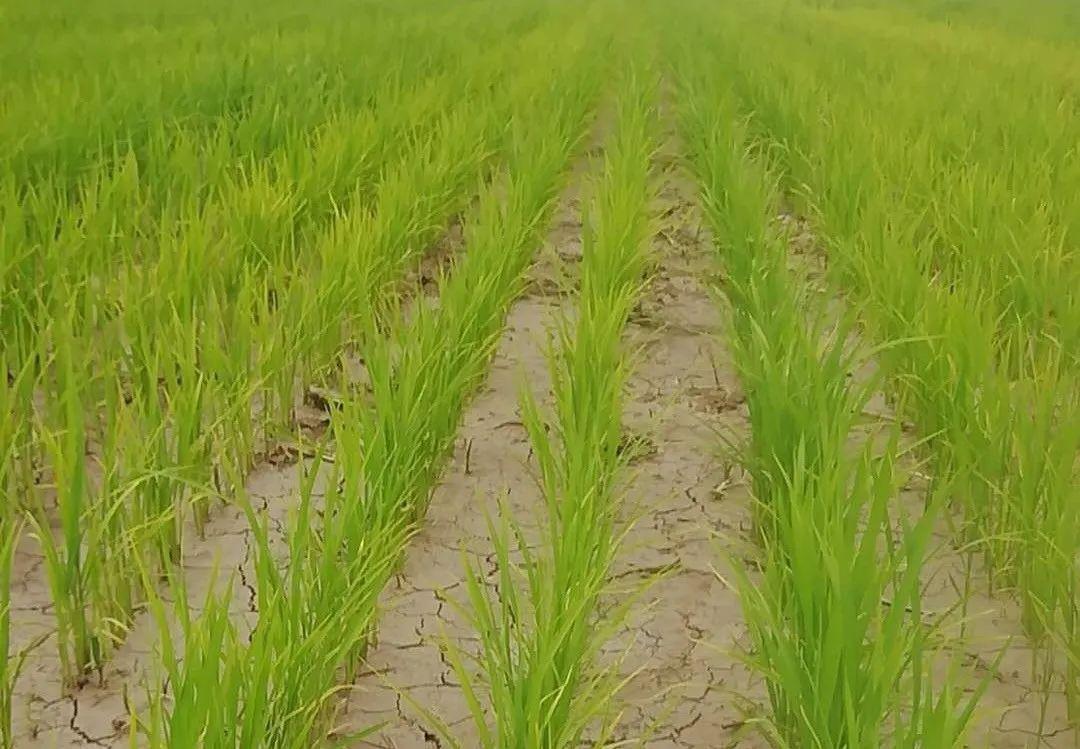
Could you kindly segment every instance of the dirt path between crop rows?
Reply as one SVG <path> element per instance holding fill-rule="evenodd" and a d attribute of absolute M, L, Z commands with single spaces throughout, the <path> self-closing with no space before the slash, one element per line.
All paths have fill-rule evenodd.
<path fill-rule="evenodd" d="M 746 641 L 737 597 L 714 573 L 726 552 L 739 553 L 749 529 L 749 494 L 740 469 L 722 449 L 724 435 L 738 442 L 748 436 L 747 414 L 732 362 L 725 350 L 720 308 L 705 288 L 715 271 L 711 239 L 702 226 L 692 185 L 668 166 L 675 161 L 670 140 L 658 158 L 662 167 L 652 208 L 657 228 L 653 248 L 659 267 L 627 329 L 626 343 L 637 352 L 627 394 L 625 421 L 628 432 L 648 447 L 631 467 L 626 489 L 626 517 L 636 519 L 616 566 L 617 586 L 630 585 L 666 569 L 608 652 L 627 653 L 624 669 L 637 674 L 621 696 L 626 707 L 619 736 L 656 749 L 762 748 L 766 745 L 743 721 L 764 699 L 762 686 L 728 650 Z M 486 383 L 466 411 L 453 455 L 432 501 L 425 526 L 409 546 L 402 571 L 384 593 L 378 643 L 341 719 L 341 732 L 386 722 L 380 733 L 358 744 L 365 749 L 432 749 L 441 743 L 400 696 L 399 691 L 442 716 L 467 748 L 476 742 L 458 682 L 437 643 L 444 634 L 470 651 L 476 639 L 447 599 L 464 599 L 461 551 L 490 554 L 485 513 L 494 513 L 500 497 L 521 521 L 533 516 L 541 502 L 533 477 L 529 444 L 518 411 L 518 391 L 524 380 L 542 402 L 548 402 L 547 329 L 572 298 L 561 281 L 581 256 L 583 182 L 595 164 L 596 148 L 577 165 L 559 204 L 547 242 L 531 272 L 528 293 L 513 305 Z M 144 615 L 106 667 L 100 684 L 95 676 L 74 696 L 61 696 L 50 600 L 36 541 L 23 537 L 13 575 L 13 647 L 46 637 L 29 659 L 13 700 L 17 747 L 119 747 L 128 745 L 126 695 L 139 706 L 143 677 L 155 660 L 153 627 Z M 1075 746 L 1060 695 L 1052 695 L 1039 739 L 1039 698 L 1029 679 L 1031 651 L 1023 645 L 1016 608 L 981 593 L 974 595 L 963 661 L 974 674 L 986 673 L 1003 641 L 1017 638 L 991 679 L 969 745 L 1006 748 Z M 217 567 L 219 581 L 236 572 L 234 614 L 253 623 L 257 615 L 250 566 L 250 528 L 239 507 L 217 507 L 205 539 L 188 536 L 184 561 L 195 611 Z M 296 502 L 299 466 L 282 454 L 254 470 L 246 484 L 253 503 L 267 511 L 281 544 L 287 512 Z M 927 574 L 926 609 L 942 611 L 954 602 L 961 565 L 942 527 L 939 552 Z M 792 227 L 792 269 L 827 294 L 817 248 L 804 223 L 782 215 Z M 913 512 L 921 505 L 924 488 L 916 477 L 899 500 Z M 883 398 L 874 398 L 871 418 L 894 418 Z"/>
<path fill-rule="evenodd" d="M 649 737 L 649 747 L 716 747 L 718 739 L 730 740 L 743 723 L 738 706 L 755 691 L 747 673 L 724 649 L 740 631 L 739 603 L 712 571 L 718 555 L 717 533 L 737 536 L 748 520 L 746 494 L 719 451 L 718 430 L 746 431 L 746 418 L 732 368 L 718 347 L 718 311 L 702 284 L 710 262 L 687 185 L 665 173 L 653 209 L 660 218 L 653 246 L 660 267 L 629 327 L 626 344 L 637 351 L 624 417 L 628 433 L 644 439 L 648 453 L 634 463 L 627 491 L 627 515 L 638 518 L 615 569 L 619 585 L 630 585 L 663 569 L 672 569 L 650 591 L 625 632 L 612 645 L 612 652 L 630 650 L 624 669 L 639 672 L 623 695 L 628 708 L 621 730 L 629 738 Z M 410 706 L 410 699 L 435 712 L 467 747 L 475 744 L 475 734 L 457 679 L 440 651 L 439 640 L 445 636 L 467 651 L 475 648 L 475 635 L 448 600 L 464 599 L 461 549 L 489 558 L 492 550 L 485 519 L 502 498 L 518 520 L 529 520 L 541 506 L 528 441 L 518 410 L 518 389 L 524 380 L 542 402 L 550 402 L 545 348 L 546 332 L 566 299 L 555 281 L 565 266 L 567 278 L 581 253 L 580 181 L 589 170 L 578 168 L 573 185 L 559 207 L 545 253 L 531 271 L 531 293 L 513 306 L 485 387 L 466 413 L 453 459 L 431 503 L 427 524 L 410 546 L 404 569 L 386 594 L 379 643 L 369 658 L 369 672 L 357 685 L 345 730 L 385 722 L 384 730 L 358 745 L 383 749 L 428 749 L 441 743 Z M 755 746 L 749 738 L 739 746 Z"/>
<path fill-rule="evenodd" d="M 664 174 L 656 200 L 658 270 L 629 329 L 629 344 L 641 350 L 632 375 L 625 417 L 628 430 L 647 435 L 652 453 L 632 466 L 635 472 L 628 489 L 629 510 L 639 517 L 628 537 L 616 574 L 629 582 L 669 568 L 652 589 L 631 624 L 634 649 L 625 669 L 640 672 L 623 695 L 629 710 L 621 732 L 626 739 L 646 738 L 649 749 L 701 749 L 727 746 L 764 747 L 759 737 L 745 728 L 746 709 L 763 696 L 761 684 L 730 651 L 746 642 L 738 596 L 721 581 L 726 553 L 738 553 L 750 528 L 750 497 L 740 467 L 724 447 L 725 440 L 744 441 L 749 431 L 748 415 L 733 363 L 723 345 L 722 319 L 718 302 L 705 287 L 715 274 L 710 235 L 703 229 L 692 186 L 677 172 Z"/>
<path fill-rule="evenodd" d="M 562 301 L 561 264 L 581 255 L 580 187 L 593 159 L 583 156 L 577 163 L 556 208 L 546 242 L 529 272 L 527 293 L 513 304 L 484 384 L 466 410 L 458 432 L 454 454 L 444 470 L 430 504 L 424 526 L 409 545 L 403 567 L 383 593 L 377 644 L 368 656 L 365 671 L 357 681 L 339 730 L 347 732 L 386 722 L 381 732 L 359 743 L 360 747 L 430 748 L 439 744 L 434 732 L 419 720 L 400 692 L 438 714 L 469 747 L 475 744 L 466 705 L 456 679 L 438 644 L 444 633 L 468 651 L 476 650 L 473 634 L 448 599 L 464 600 L 462 551 L 486 555 L 491 550 L 486 517 L 495 515 L 500 497 L 519 519 L 528 520 L 540 504 L 539 492 L 526 469 L 531 450 L 518 409 L 518 389 L 524 380 L 541 397 L 547 392 L 549 378 L 544 349 L 546 331 Z"/>

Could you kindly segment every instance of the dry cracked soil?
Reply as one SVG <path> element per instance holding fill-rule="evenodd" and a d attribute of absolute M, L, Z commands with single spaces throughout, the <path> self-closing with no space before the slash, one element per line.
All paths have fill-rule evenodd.
<path fill-rule="evenodd" d="M 750 426 L 744 398 L 725 341 L 722 305 L 711 291 L 717 273 L 710 238 L 702 226 L 691 185 L 676 169 L 677 144 L 669 140 L 657 156 L 652 246 L 656 270 L 625 334 L 634 366 L 628 383 L 624 422 L 638 449 L 624 482 L 624 519 L 629 528 L 614 574 L 617 590 L 651 581 L 608 651 L 630 679 L 621 697 L 625 705 L 619 737 L 655 749 L 707 749 L 768 746 L 750 723 L 765 698 L 764 687 L 737 655 L 748 644 L 737 595 L 724 583 L 726 559 L 739 559 L 749 539 L 750 497 L 746 480 L 726 444 L 745 440 Z M 596 143 L 576 165 L 530 275 L 527 291 L 512 307 L 487 379 L 464 415 L 454 453 L 435 492 L 424 527 L 411 542 L 402 568 L 384 593 L 378 640 L 341 711 L 339 732 L 382 723 L 380 730 L 357 744 L 367 749 L 430 749 L 443 743 L 412 705 L 436 712 L 466 747 L 477 745 L 467 706 L 440 643 L 447 639 L 469 653 L 477 639 L 454 602 L 465 600 L 463 554 L 472 555 L 490 579 L 495 572 L 487 520 L 502 504 L 526 522 L 540 504 L 530 447 L 519 409 L 520 388 L 529 387 L 540 403 L 550 402 L 546 349 L 551 328 L 561 313 L 573 313 L 575 267 L 581 255 L 582 209 L 602 146 Z M 34 541 L 25 537 L 17 552 L 12 605 L 13 651 L 35 643 L 13 697 L 17 748 L 127 747 L 127 701 L 139 706 L 141 686 L 155 656 L 150 618 L 143 615 L 106 667 L 72 694 L 62 694 L 52 634 L 53 619 L 41 556 Z M 1016 612 L 992 597 L 976 595 L 971 606 L 978 644 L 965 654 L 969 668 L 990 674 L 989 689 L 970 745 L 1009 748 L 1074 746 L 1059 695 L 1049 700 L 1039 738 L 1040 706 L 1027 676 L 1029 653 L 1014 645 L 996 668 L 992 665 L 1001 641 L 1019 633 Z M 212 570 L 237 573 L 233 615 L 251 625 L 257 618 L 257 601 L 250 585 L 250 530 L 241 510 L 219 506 L 201 539 L 192 534 L 185 544 L 185 565 L 194 609 L 213 581 Z M 305 459 L 264 462 L 248 479 L 249 495 L 268 512 L 279 544 Z M 949 607 L 959 558 L 949 555 L 944 528 L 940 554 L 928 579 L 928 606 Z M 781 216 L 790 229 L 794 269 L 815 283 L 820 273 L 810 232 L 796 217 Z M 879 419 L 891 418 L 886 405 L 877 401 Z M 457 245 L 452 235 L 442 246 L 444 256 Z M 920 502 L 916 484 L 905 501 Z"/>

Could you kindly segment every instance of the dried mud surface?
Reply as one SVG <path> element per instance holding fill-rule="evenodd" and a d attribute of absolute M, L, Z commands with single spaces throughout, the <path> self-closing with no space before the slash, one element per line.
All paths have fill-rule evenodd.
<path fill-rule="evenodd" d="M 410 700 L 439 715 L 466 747 L 477 744 L 468 711 L 455 674 L 440 648 L 441 637 L 450 638 L 466 652 L 475 651 L 475 636 L 453 603 L 465 599 L 463 553 L 482 555 L 487 572 L 494 572 L 487 519 L 496 515 L 500 501 L 518 518 L 527 521 L 539 506 L 540 496 L 528 468 L 531 450 L 518 407 L 518 395 L 523 382 L 542 400 L 550 385 L 545 351 L 548 329 L 569 297 L 571 281 L 565 270 L 581 257 L 581 185 L 590 160 L 585 157 L 576 164 L 572 180 L 556 208 L 551 228 L 526 281 L 526 292 L 511 307 L 485 382 L 468 407 L 460 424 L 454 452 L 433 495 L 425 523 L 410 545 L 405 563 L 383 595 L 378 638 L 344 712 L 340 731 L 345 733 L 383 722 L 385 727 L 356 746 L 430 749 L 441 744 L 436 732 L 421 719 L 410 705 Z"/>
<path fill-rule="evenodd" d="M 629 706 L 621 731 L 625 739 L 648 737 L 645 746 L 661 749 L 691 749 L 728 746 L 765 747 L 744 723 L 763 688 L 732 651 L 747 646 L 738 597 L 724 582 L 726 557 L 739 555 L 750 527 L 750 499 L 743 477 L 724 441 L 743 441 L 750 430 L 744 398 L 729 354 L 723 346 L 721 308 L 706 286 L 715 278 L 709 236 L 702 228 L 691 185 L 670 171 L 662 178 L 655 203 L 657 227 L 654 245 L 658 269 L 628 330 L 628 344 L 640 351 L 631 377 L 624 417 L 628 430 L 646 435 L 652 450 L 635 464 L 627 489 L 627 509 L 634 521 L 616 573 L 617 579 L 641 579 L 660 573 L 616 647 L 632 647 L 625 669 L 636 674 L 623 696 Z"/>
<path fill-rule="evenodd" d="M 626 490 L 626 519 L 634 523 L 615 572 L 619 585 L 632 586 L 663 571 L 610 649 L 613 655 L 629 651 L 622 668 L 636 674 L 623 695 L 628 707 L 620 732 L 627 738 L 647 737 L 648 747 L 718 747 L 732 742 L 744 731 L 742 705 L 760 694 L 749 674 L 726 649 L 741 633 L 739 603 L 714 572 L 721 545 L 740 536 L 747 523 L 747 496 L 727 459 L 718 454 L 718 431 L 745 432 L 747 417 L 733 369 L 719 345 L 719 309 L 702 284 L 710 271 L 699 228 L 686 222 L 693 214 L 687 186 L 673 177 L 664 177 L 653 207 L 658 219 L 653 248 L 659 267 L 627 330 L 627 345 L 637 352 L 626 401 L 625 428 L 648 447 L 634 463 Z M 386 595 L 378 645 L 369 656 L 368 673 L 356 684 L 345 729 L 386 722 L 384 730 L 358 744 L 367 748 L 425 749 L 442 743 L 410 703 L 415 702 L 436 713 L 466 747 L 476 740 L 456 676 L 439 647 L 444 636 L 467 652 L 475 647 L 475 636 L 452 603 L 464 599 L 462 551 L 485 557 L 488 575 L 494 573 L 486 516 L 496 514 L 500 500 L 520 521 L 536 513 L 540 505 L 528 440 L 518 410 L 518 390 L 524 381 L 542 403 L 550 400 L 545 353 L 548 329 L 571 302 L 567 293 L 581 249 L 581 192 L 572 190 L 560 205 L 548 245 L 530 274 L 529 293 L 512 308 L 486 384 L 464 417 L 455 454 L 432 501 L 426 525 L 410 546 L 407 562 Z M 739 746 L 761 745 L 748 736 Z"/>
<path fill-rule="evenodd" d="M 659 576 L 612 644 L 609 655 L 625 655 L 624 671 L 635 674 L 622 695 L 626 707 L 618 736 L 653 749 L 706 749 L 767 746 L 746 722 L 765 698 L 762 686 L 732 652 L 747 645 L 737 596 L 723 582 L 727 554 L 740 558 L 749 528 L 749 493 L 741 472 L 721 446 L 745 439 L 749 429 L 744 398 L 724 342 L 721 308 L 707 290 L 715 274 L 709 236 L 702 229 L 690 184 L 669 169 L 658 177 L 654 202 L 656 272 L 628 328 L 625 342 L 636 351 L 625 404 L 625 428 L 647 447 L 633 463 L 626 484 L 626 520 L 633 523 L 615 571 L 617 587 Z M 486 557 L 486 573 L 494 573 L 486 517 L 502 500 L 519 520 L 535 514 L 540 502 L 518 405 L 519 390 L 524 382 L 542 403 L 549 400 L 546 349 L 550 324 L 573 303 L 574 266 L 581 254 L 581 212 L 589 161 L 582 161 L 560 203 L 546 245 L 532 269 L 526 294 L 512 307 L 487 380 L 466 411 L 453 455 L 432 500 L 425 526 L 410 545 L 404 566 L 385 592 L 378 641 L 341 714 L 340 733 L 385 722 L 381 731 L 357 744 L 357 749 L 432 749 L 444 744 L 409 705 L 410 699 L 441 716 L 466 747 L 477 745 L 458 682 L 438 645 L 447 636 L 467 651 L 475 647 L 474 636 L 450 601 L 464 599 L 462 551 Z M 50 599 L 36 542 L 24 537 L 17 552 L 12 591 L 13 652 L 35 642 L 14 695 L 15 747 L 128 747 L 128 700 L 138 707 L 144 679 L 153 663 L 154 631 L 144 614 L 104 670 L 70 696 L 61 692 Z M 1050 697 L 1039 738 L 1040 704 L 1030 682 L 1030 654 L 1022 645 L 1014 606 L 976 593 L 961 658 L 967 669 L 991 678 L 970 743 L 971 747 L 1075 747 L 1060 695 Z M 197 609 L 213 578 L 236 574 L 234 612 L 239 621 L 255 622 L 258 605 L 250 585 L 250 528 L 236 507 L 217 507 L 204 539 L 189 535 L 184 550 L 192 607 Z M 301 464 L 287 448 L 274 452 L 247 480 L 251 502 L 267 511 L 278 544 L 288 510 L 295 502 Z M 940 549 L 927 576 L 927 607 L 939 611 L 953 605 L 962 568 L 942 527 Z M 789 215 L 794 269 L 823 287 L 820 264 L 805 225 Z M 901 500 L 914 510 L 922 503 L 918 476 Z M 428 294 L 441 259 L 424 266 L 418 279 Z M 883 397 L 872 403 L 872 418 L 892 419 Z M 998 667 L 991 664 L 1008 637 L 1017 638 Z M 302 414 L 316 429 L 321 420 L 317 408 Z"/>

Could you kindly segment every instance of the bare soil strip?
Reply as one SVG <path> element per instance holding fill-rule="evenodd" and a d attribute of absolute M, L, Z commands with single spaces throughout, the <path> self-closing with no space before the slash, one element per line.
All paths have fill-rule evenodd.
<path fill-rule="evenodd" d="M 561 303 L 561 263 L 573 262 L 581 253 L 580 183 L 588 161 L 581 159 L 555 211 L 552 228 L 534 266 L 530 270 L 526 295 L 512 305 L 484 386 L 471 402 L 460 425 L 455 451 L 432 498 L 424 526 L 410 544 L 403 567 L 384 593 L 377 644 L 369 655 L 365 672 L 358 680 L 340 730 L 345 733 L 385 722 L 382 731 L 359 743 L 359 747 L 429 748 L 440 744 L 434 733 L 417 718 L 409 699 L 434 712 L 453 729 L 467 747 L 473 739 L 466 704 L 451 668 L 443 657 L 439 644 L 444 635 L 471 652 L 474 634 L 449 600 L 464 600 L 462 552 L 490 557 L 491 549 L 486 517 L 496 515 L 500 499 L 519 519 L 530 519 L 540 506 L 540 496 L 528 468 L 531 451 L 518 408 L 518 395 L 523 381 L 542 399 L 550 388 L 544 341 Z"/>
<path fill-rule="evenodd" d="M 724 439 L 741 440 L 749 430 L 746 407 L 732 362 L 722 346 L 721 311 L 706 285 L 715 272 L 709 235 L 701 226 L 692 185 L 672 171 L 663 176 L 653 214 L 659 219 L 653 248 L 659 266 L 628 332 L 628 343 L 640 350 L 630 379 L 625 418 L 628 431 L 641 437 L 647 448 L 635 463 L 627 491 L 628 512 L 637 518 L 624 546 L 617 575 L 629 583 L 667 570 L 649 591 L 616 648 L 627 649 L 626 673 L 638 672 L 623 695 L 628 705 L 622 732 L 629 739 L 645 738 L 650 749 L 688 749 L 762 745 L 745 727 L 745 709 L 761 689 L 732 651 L 744 634 L 738 597 L 722 580 L 725 552 L 737 552 L 749 527 L 749 495 L 738 466 L 724 449 Z"/>

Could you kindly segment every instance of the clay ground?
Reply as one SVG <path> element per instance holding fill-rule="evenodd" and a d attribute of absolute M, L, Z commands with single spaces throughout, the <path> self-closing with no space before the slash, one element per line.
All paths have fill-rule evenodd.
<path fill-rule="evenodd" d="M 658 749 L 754 748 L 766 745 L 747 722 L 764 699 L 763 686 L 741 663 L 734 651 L 747 645 L 737 597 L 723 582 L 726 554 L 740 555 L 747 543 L 751 503 L 744 477 L 723 444 L 748 437 L 747 413 L 734 367 L 724 345 L 723 306 L 709 291 L 716 272 L 711 241 L 701 225 L 690 184 L 677 172 L 673 140 L 656 158 L 653 249 L 657 270 L 627 331 L 626 344 L 636 354 L 626 400 L 625 428 L 647 447 L 631 466 L 625 488 L 625 520 L 632 523 L 616 572 L 618 587 L 659 576 L 612 645 L 612 653 L 627 652 L 624 671 L 636 674 L 625 689 L 621 737 Z M 438 644 L 445 636 L 468 651 L 476 639 L 450 601 L 464 599 L 462 551 L 478 556 L 493 573 L 486 518 L 502 499 L 520 520 L 535 512 L 539 502 L 518 405 L 519 388 L 528 386 L 542 404 L 549 399 L 545 353 L 548 331 L 560 313 L 572 313 L 574 268 L 581 253 L 582 208 L 600 151 L 595 146 L 577 165 L 531 274 L 528 291 L 512 308 L 488 378 L 466 412 L 453 457 L 432 500 L 426 524 L 410 545 L 404 566 L 384 595 L 378 641 L 342 712 L 340 732 L 385 722 L 383 729 L 357 745 L 369 749 L 430 749 L 442 743 L 409 705 L 410 699 L 439 714 L 466 747 L 475 745 L 460 688 Z M 153 660 L 154 637 L 144 616 L 105 669 L 72 695 L 62 696 L 51 633 L 52 615 L 37 544 L 27 537 L 19 547 L 14 574 L 12 629 L 16 650 L 41 639 L 29 656 L 14 697 L 17 747 L 128 747 L 126 700 L 139 705 L 140 684 Z M 972 747 L 1074 747 L 1074 737 L 1064 727 L 1059 697 L 1052 700 L 1039 740 L 1039 704 L 1028 678 L 1028 653 L 1014 645 L 1000 668 L 994 670 Z M 258 604 L 248 586 L 249 530 L 239 509 L 218 507 L 204 539 L 187 538 L 185 563 L 194 607 L 210 583 L 213 568 L 238 574 L 234 615 L 254 622 Z M 247 484 L 253 500 L 268 510 L 278 530 L 296 495 L 298 466 L 286 456 L 257 468 Z M 974 670 L 987 668 L 1004 637 L 1018 633 L 1015 611 L 983 595 L 973 602 L 979 636 L 966 661 Z M 947 573 L 957 565 L 944 540 L 927 605 L 947 608 L 956 597 Z M 799 261 L 792 267 L 815 281 L 812 263 Z M 795 237 L 794 248 L 807 256 L 814 251 Z M 917 480 L 905 501 L 919 502 Z"/>

